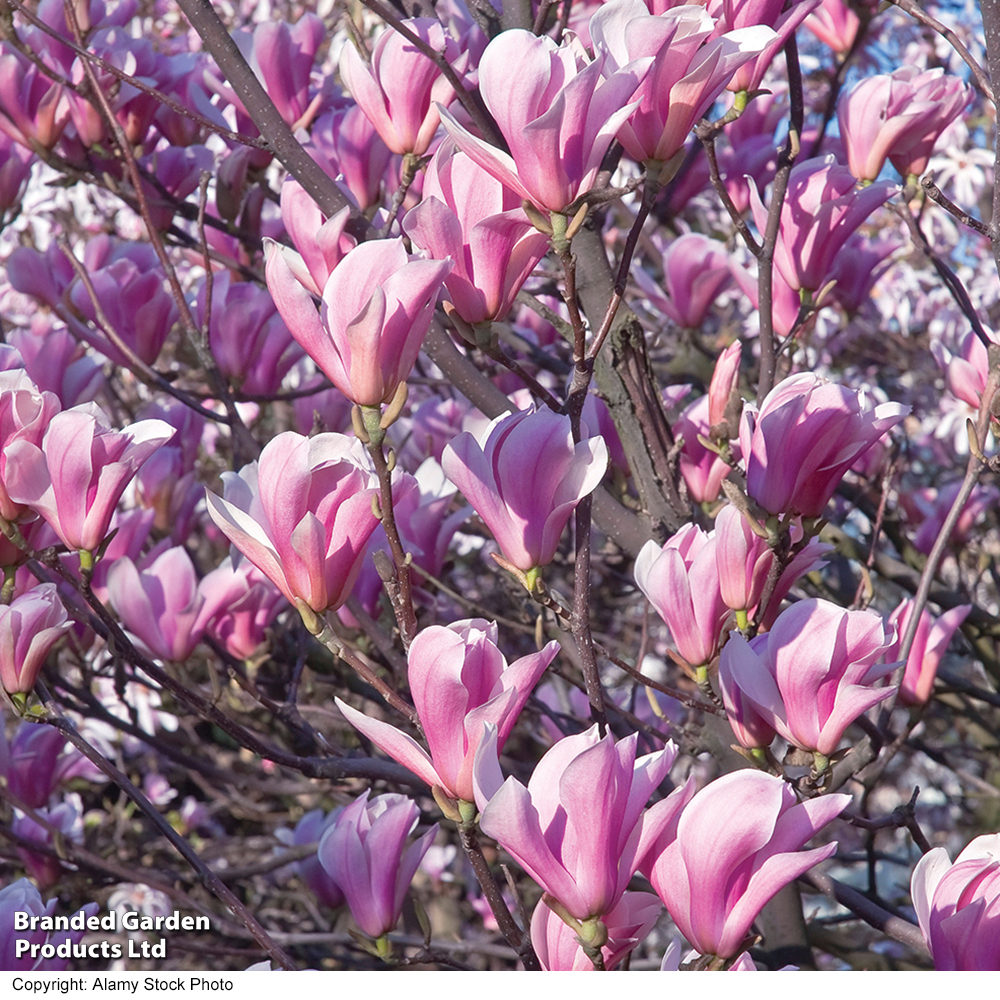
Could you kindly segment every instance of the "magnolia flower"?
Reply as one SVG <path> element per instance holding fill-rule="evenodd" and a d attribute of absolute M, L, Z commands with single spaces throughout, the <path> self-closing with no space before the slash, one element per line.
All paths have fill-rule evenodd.
<path fill-rule="evenodd" d="M 419 810 L 414 802 L 399 794 L 387 794 L 376 797 L 369 802 L 369 791 L 365 791 L 360 797 L 343 809 L 323 835 L 318 848 L 319 860 L 329 877 L 342 892 L 357 924 L 368 937 L 377 939 L 392 930 L 398 921 L 406 893 L 422 858 L 438 833 L 437 823 L 408 847 L 405 843 L 419 821 Z"/>
<path fill-rule="evenodd" d="M 720 657 L 720 668 L 766 722 L 794 746 L 829 757 L 837 748 L 846 728 L 866 710 L 895 694 L 896 688 L 880 686 L 879 682 L 894 670 L 897 664 L 879 662 L 891 644 L 893 632 L 887 631 L 880 616 L 869 612 L 845 610 L 828 601 L 813 599 L 799 601 L 779 615 L 770 631 L 748 642 L 737 633 L 732 633 Z"/>
<path fill-rule="evenodd" d="M 1000 935 L 997 930 L 1000 919 L 1000 833 L 974 838 L 952 865 L 944 848 L 935 848 L 923 856 L 914 869 L 911 879 L 911 895 L 921 931 L 938 971 L 1000 971 Z"/>
<path fill-rule="evenodd" d="M 118 502 L 139 467 L 161 446 L 174 436 L 176 430 L 164 421 L 154 419 L 135 422 L 122 432 L 111 429 L 103 413 L 94 404 L 84 404 L 51 417 L 40 446 L 24 438 L 16 440 L 5 449 L 5 485 L 12 500 L 29 506 L 44 518 L 68 548 L 93 552 L 99 547 L 106 535 Z"/>
<path fill-rule="evenodd" d="M 451 261 L 420 260 L 407 254 L 401 238 L 393 240 L 370 240 L 349 251 L 332 270 L 323 289 L 321 313 L 317 313 L 310 294 L 275 243 L 268 246 L 265 276 L 276 305 L 293 336 L 339 390 L 360 406 L 377 406 L 392 399 L 400 382 L 408 377 L 430 324 L 438 291 L 453 266 Z M 315 281 L 315 265 L 309 269 Z"/>
<path fill-rule="evenodd" d="M 460 489 L 493 534 L 506 560 L 524 572 L 551 562 L 566 524 L 579 501 L 597 488 L 608 465 L 608 450 L 602 438 L 596 437 L 573 443 L 569 417 L 547 411 L 528 410 L 496 417 L 486 428 L 478 440 L 468 431 L 459 435 L 446 447 L 441 460 L 446 475 Z"/>
<path fill-rule="evenodd" d="M 667 828 L 640 859 L 639 869 L 646 874 L 679 929 L 699 953 L 727 958 L 737 955 L 759 911 L 781 888 L 836 851 L 836 842 L 804 852 L 799 849 L 849 804 L 850 795 L 832 793 L 799 804 L 793 791 L 782 779 L 760 772 L 744 769 L 718 778 L 691 798 L 676 822 Z"/>
<path fill-rule="evenodd" d="M 740 446 L 746 469 L 748 494 L 769 513 L 794 513 L 809 517 L 819 517 L 847 469 L 885 433 L 909 414 L 909 407 L 889 402 L 873 407 L 867 396 L 807 372 L 789 377 L 774 387 L 759 407 L 745 405 L 740 427 Z"/>
<path fill-rule="evenodd" d="M 537 36 L 524 28 L 502 31 L 488 45 L 479 63 L 479 89 L 510 150 L 508 154 L 471 134 L 441 108 L 441 121 L 458 146 L 471 158 L 513 191 L 543 210 L 559 213 L 592 186 L 606 151 L 634 106 L 628 104 L 649 61 L 638 68 L 628 65 L 602 79 L 603 65 L 600 60 L 591 63 L 578 39 L 568 36 L 560 47 L 545 35 Z"/>
<path fill-rule="evenodd" d="M 224 472 L 225 499 L 206 493 L 209 515 L 234 546 L 270 578 L 292 604 L 302 602 L 317 613 L 339 606 L 349 595 L 361 566 L 368 539 L 379 522 L 372 509 L 372 498 L 379 496 L 377 481 L 359 441 L 339 434 L 321 434 L 311 439 L 287 431 L 272 439 L 264 448 L 258 461 L 244 467 L 239 474 Z"/>
<path fill-rule="evenodd" d="M 637 557 L 634 570 L 636 582 L 669 629 L 680 656 L 692 667 L 706 667 L 718 653 L 724 623 L 730 611 L 722 597 L 716 559 L 717 540 L 692 523 L 687 525 L 671 537 L 662 548 L 652 540 L 647 542 Z"/>
<path fill-rule="evenodd" d="M 577 920 L 586 920 L 606 914 L 618 904 L 647 846 L 671 820 L 673 812 L 662 808 L 643 813 L 650 794 L 666 776 L 677 752 L 672 741 L 661 751 L 636 758 L 636 734 L 616 743 L 611 734 L 599 738 L 597 725 L 586 732 L 561 739 L 540 759 L 526 787 L 511 776 L 503 783 L 498 761 L 496 727 L 487 725 L 488 735 L 477 755 L 474 774 L 477 804 L 481 811 L 480 827 L 519 862 L 525 870 Z"/>
<path fill-rule="evenodd" d="M 430 750 L 430 756 L 413 739 L 392 726 L 366 716 L 335 698 L 338 708 L 363 735 L 431 785 L 441 787 L 450 798 L 472 802 L 475 798 L 472 777 L 474 759 L 483 739 L 484 722 L 497 726 L 497 747 L 501 750 L 534 686 L 560 649 L 557 641 L 549 642 L 542 651 L 521 658 L 509 665 L 497 646 L 497 626 L 480 618 L 425 628 L 416 636 L 408 652 L 408 680 L 413 701 Z"/>

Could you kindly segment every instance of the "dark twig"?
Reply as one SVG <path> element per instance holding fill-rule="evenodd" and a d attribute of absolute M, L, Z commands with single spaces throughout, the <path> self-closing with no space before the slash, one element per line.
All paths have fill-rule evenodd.
<path fill-rule="evenodd" d="M 55 715 L 45 719 L 43 723 L 56 729 L 134 802 L 160 832 L 197 873 L 202 882 L 247 928 L 253 937 L 274 961 L 287 970 L 294 970 L 296 966 L 286 952 L 271 940 L 267 932 L 245 906 L 221 880 L 205 864 L 189 844 L 158 811 L 143 793 L 116 767 L 85 740 L 68 719 Z"/>

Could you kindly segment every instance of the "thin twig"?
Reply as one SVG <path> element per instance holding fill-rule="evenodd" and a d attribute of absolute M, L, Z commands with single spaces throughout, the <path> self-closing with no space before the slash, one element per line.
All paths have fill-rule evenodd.
<path fill-rule="evenodd" d="M 274 961 L 287 970 L 294 970 L 296 966 L 286 952 L 271 940 L 267 932 L 248 909 L 201 859 L 189 844 L 158 811 L 144 794 L 115 766 L 87 742 L 68 719 L 57 715 L 45 719 L 43 723 L 56 729 L 134 802 L 160 832 L 197 873 L 202 882 L 247 928 L 253 937 Z"/>

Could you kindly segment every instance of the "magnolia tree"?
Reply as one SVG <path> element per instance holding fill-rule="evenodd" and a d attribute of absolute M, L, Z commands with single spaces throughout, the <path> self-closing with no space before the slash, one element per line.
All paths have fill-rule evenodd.
<path fill-rule="evenodd" d="M 985 62 L 1000 48 L 1000 4 L 819 0 L 606 1 L 372 0 L 317 4 L 5 0 L 0 5 L 0 303 L 0 681 L 6 694 L 0 741 L 0 968 L 360 968 L 422 964 L 477 969 L 1000 968 L 1000 625 L 995 420 L 1000 419 L 1000 221 L 991 203 L 997 103 Z M 52 915 L 111 913 L 208 915 L 211 931 L 156 938 L 136 919 L 59 930 Z"/>

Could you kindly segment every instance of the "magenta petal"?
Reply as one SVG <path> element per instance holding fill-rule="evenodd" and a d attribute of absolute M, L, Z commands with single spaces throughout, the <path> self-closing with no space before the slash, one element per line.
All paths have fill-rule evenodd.
<path fill-rule="evenodd" d="M 335 698 L 335 703 L 347 720 L 362 734 L 392 758 L 432 786 L 437 785 L 444 787 L 449 794 L 453 794 L 438 774 L 429 756 L 411 737 L 386 723 L 369 717 L 345 704 L 339 698 Z"/>

